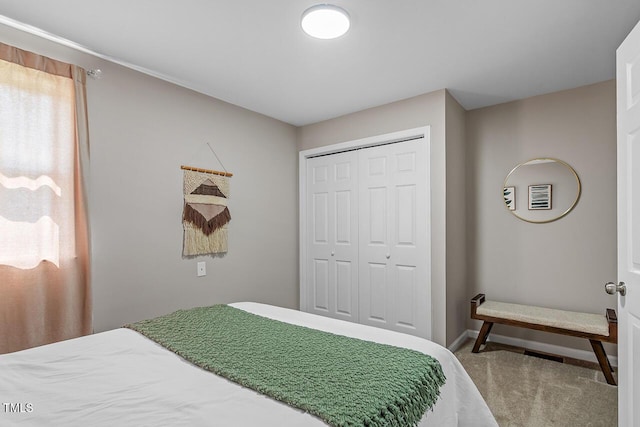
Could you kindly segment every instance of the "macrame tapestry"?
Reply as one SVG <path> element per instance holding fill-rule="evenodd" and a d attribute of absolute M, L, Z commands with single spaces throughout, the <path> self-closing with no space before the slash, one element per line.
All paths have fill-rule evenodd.
<path fill-rule="evenodd" d="M 190 170 L 184 170 L 184 183 L 183 187 L 184 199 L 183 222 L 184 233 L 183 256 L 192 256 L 227 252 L 227 225 L 231 219 L 230 213 L 227 206 L 227 200 L 229 196 L 229 177 L 220 175 Z"/>

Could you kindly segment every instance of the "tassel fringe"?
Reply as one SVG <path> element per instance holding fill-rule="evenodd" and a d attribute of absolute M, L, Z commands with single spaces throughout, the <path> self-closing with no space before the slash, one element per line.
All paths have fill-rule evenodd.
<path fill-rule="evenodd" d="M 183 221 L 188 222 L 201 229 L 203 233 L 207 236 L 211 234 L 216 230 L 227 224 L 231 219 L 230 213 L 227 207 L 219 214 L 207 221 L 205 217 L 187 203 L 184 206 L 183 217 Z"/>
<path fill-rule="evenodd" d="M 208 236 L 203 233 L 201 229 L 188 222 L 184 222 L 184 237 L 183 256 L 189 256 L 202 255 L 214 253 L 222 253 L 227 252 L 228 244 L 228 230 L 225 228 L 220 228 L 216 230 L 210 235 Z"/>

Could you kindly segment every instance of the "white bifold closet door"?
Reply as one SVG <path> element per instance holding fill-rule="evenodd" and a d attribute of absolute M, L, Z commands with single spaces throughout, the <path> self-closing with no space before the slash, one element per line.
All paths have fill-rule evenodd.
<path fill-rule="evenodd" d="M 421 139 L 377 146 L 307 159 L 306 217 L 307 231 L 306 270 L 307 310 L 314 313 L 403 332 L 427 338 L 431 335 L 430 295 L 429 192 L 429 164 L 427 143 Z"/>

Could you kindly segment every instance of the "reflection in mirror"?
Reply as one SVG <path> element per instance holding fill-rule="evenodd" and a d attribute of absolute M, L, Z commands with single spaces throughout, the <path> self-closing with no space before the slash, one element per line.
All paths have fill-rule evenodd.
<path fill-rule="evenodd" d="M 515 216 L 523 220 L 534 223 L 544 223 L 553 221 L 563 217 L 571 211 L 576 204 L 580 196 L 581 188 L 580 181 L 577 174 L 573 168 L 561 160 L 550 158 L 537 158 L 517 165 L 508 175 L 504 182 L 503 194 L 505 205 Z"/>

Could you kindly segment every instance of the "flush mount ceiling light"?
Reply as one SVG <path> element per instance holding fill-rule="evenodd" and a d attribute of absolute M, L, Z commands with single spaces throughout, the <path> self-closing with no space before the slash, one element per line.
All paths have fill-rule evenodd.
<path fill-rule="evenodd" d="M 331 39 L 339 37 L 345 34 L 350 29 L 350 21 L 348 13 L 340 7 L 328 4 L 319 4 L 309 8 L 303 13 L 301 23 L 303 30 L 310 36 L 321 39 Z"/>

